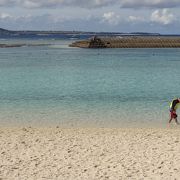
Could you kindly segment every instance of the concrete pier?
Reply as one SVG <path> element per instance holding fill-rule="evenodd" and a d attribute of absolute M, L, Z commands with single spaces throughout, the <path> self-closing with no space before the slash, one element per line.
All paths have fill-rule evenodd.
<path fill-rule="evenodd" d="M 116 37 L 93 37 L 93 38 L 81 41 L 77 41 L 71 44 L 70 47 L 90 48 L 180 48 L 180 37 L 176 36 L 128 36 L 122 37 L 124 36 L 120 36 Z"/>

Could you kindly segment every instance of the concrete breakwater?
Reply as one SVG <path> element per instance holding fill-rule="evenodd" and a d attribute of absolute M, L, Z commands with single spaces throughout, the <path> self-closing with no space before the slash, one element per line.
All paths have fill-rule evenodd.
<path fill-rule="evenodd" d="M 178 36 L 124 36 L 126 37 L 121 36 L 119 37 L 94 37 L 90 39 L 79 41 L 73 42 L 71 45 L 70 43 L 70 47 L 89 48 L 180 48 L 180 37 Z"/>

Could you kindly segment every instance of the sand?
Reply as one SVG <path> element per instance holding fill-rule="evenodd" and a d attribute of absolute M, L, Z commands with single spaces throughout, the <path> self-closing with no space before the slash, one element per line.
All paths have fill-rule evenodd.
<path fill-rule="evenodd" d="M 71 128 L 73 129 L 60 128 L 0 128 L 0 179 L 16 180 L 35 179 L 33 180 L 50 179 L 71 180 L 78 179 L 87 180 L 112 179 L 139 179 L 179 179 L 180 175 L 180 128 L 176 126 L 163 128 L 156 129 L 158 128 L 119 128 L 115 129 L 109 128 Z"/>

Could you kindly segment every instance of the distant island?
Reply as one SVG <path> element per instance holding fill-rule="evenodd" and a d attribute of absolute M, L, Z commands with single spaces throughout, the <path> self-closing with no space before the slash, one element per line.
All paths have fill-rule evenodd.
<path fill-rule="evenodd" d="M 112 32 L 93 32 L 75 31 L 14 31 L 1 28 L 0 29 L 0 38 L 32 38 L 51 39 L 85 39 L 89 38 L 93 36 L 134 36 L 132 35 L 141 36 L 160 36 L 160 34 L 158 33 L 134 32 L 130 33 Z"/>

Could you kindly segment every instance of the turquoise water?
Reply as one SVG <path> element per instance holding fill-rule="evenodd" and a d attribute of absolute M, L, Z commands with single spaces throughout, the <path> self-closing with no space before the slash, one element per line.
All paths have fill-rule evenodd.
<path fill-rule="evenodd" d="M 28 47 L 0 49 L 0 121 L 1 125 L 38 125 L 42 126 L 47 125 L 52 126 L 56 125 L 65 126 L 94 126 L 107 127 L 111 126 L 115 127 L 141 125 L 151 125 L 156 126 L 166 124 L 169 117 L 168 112 L 169 103 L 172 98 L 180 96 L 179 89 L 180 91 L 180 49 L 90 49 L 68 48 L 69 41 L 50 41 L 53 45 L 34 47 Z"/>

